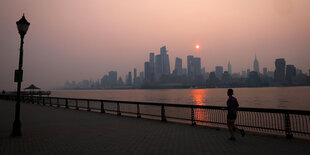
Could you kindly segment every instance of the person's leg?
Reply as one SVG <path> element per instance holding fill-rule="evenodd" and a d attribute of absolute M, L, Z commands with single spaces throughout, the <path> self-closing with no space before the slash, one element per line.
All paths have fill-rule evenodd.
<path fill-rule="evenodd" d="M 233 131 L 239 130 L 237 131 L 241 130 L 235 126 L 233 121 L 231 124 L 231 125 L 233 129 Z"/>
<path fill-rule="evenodd" d="M 227 123 L 230 135 L 232 136 L 230 137 L 234 137 L 234 133 L 232 123 L 233 122 L 227 121 Z"/>
<path fill-rule="evenodd" d="M 231 124 L 233 131 L 238 130 L 242 136 L 242 137 L 245 136 L 245 133 L 243 129 L 241 129 L 237 128 L 234 124 L 234 122 Z"/>

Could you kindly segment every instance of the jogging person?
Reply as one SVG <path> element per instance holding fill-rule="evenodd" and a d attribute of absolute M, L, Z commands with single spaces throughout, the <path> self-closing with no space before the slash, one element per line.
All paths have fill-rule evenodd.
<path fill-rule="evenodd" d="M 239 129 L 236 127 L 235 127 L 234 123 L 237 117 L 237 109 L 239 106 L 237 99 L 233 96 L 233 91 L 232 89 L 228 89 L 227 94 L 229 98 L 228 97 L 227 104 L 227 108 L 228 112 L 227 117 L 227 124 L 231 137 L 229 139 L 234 141 L 235 140 L 236 140 L 234 136 L 234 132 L 235 130 L 239 130 L 242 136 L 246 135 L 243 129 Z"/>

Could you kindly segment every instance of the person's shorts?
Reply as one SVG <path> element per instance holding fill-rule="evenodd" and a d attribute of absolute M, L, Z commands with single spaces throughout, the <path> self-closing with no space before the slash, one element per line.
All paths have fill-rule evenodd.
<path fill-rule="evenodd" d="M 235 122 L 235 121 L 237 117 L 237 115 L 232 113 L 229 113 L 227 116 L 227 121 L 231 122 Z"/>

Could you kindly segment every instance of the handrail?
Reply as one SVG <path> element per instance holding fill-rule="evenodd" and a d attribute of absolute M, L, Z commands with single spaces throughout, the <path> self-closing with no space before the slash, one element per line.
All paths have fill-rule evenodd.
<path fill-rule="evenodd" d="M 191 108 L 191 107 L 195 108 L 204 109 L 222 109 L 227 107 L 221 106 L 216 106 L 204 105 L 200 105 L 180 104 L 169 103 L 149 102 L 143 102 L 133 101 L 113 100 L 93 99 L 78 98 L 74 98 L 66 97 L 68 98 L 62 97 L 42 97 L 42 98 L 61 99 L 75 100 L 88 101 L 95 101 L 102 102 L 100 101 L 114 103 L 120 102 L 119 103 L 133 104 L 148 105 L 160 106 L 165 105 L 163 106 L 180 107 L 187 107 Z M 300 110 L 281 109 L 267 108 L 260 108 L 244 107 L 240 107 L 239 106 L 238 111 L 246 111 L 261 112 L 280 113 L 289 113 L 293 114 L 310 115 L 310 111 Z"/>
<path fill-rule="evenodd" d="M 93 99 L 76 98 L 54 97 L 32 96 L 27 96 L 25 95 L 21 97 L 21 101 L 37 104 L 48 105 L 50 106 L 67 108 L 79 110 L 96 111 L 103 113 L 112 113 L 121 116 L 126 115 L 134 115 L 138 118 L 145 117 L 150 117 L 159 119 L 164 122 L 168 121 L 181 120 L 184 124 L 189 122 L 193 125 L 203 125 L 221 127 L 226 127 L 226 117 L 227 111 L 225 107 L 221 106 L 197 105 L 164 103 L 146 102 L 124 101 Z M 287 138 L 292 138 L 294 134 L 302 137 L 307 136 L 310 138 L 310 111 L 300 110 L 278 109 L 258 108 L 240 107 L 238 110 L 238 116 L 236 122 L 237 126 L 257 132 L 265 132 L 273 134 L 285 134 Z M 16 100 L 16 95 L 0 95 L 0 99 Z"/>

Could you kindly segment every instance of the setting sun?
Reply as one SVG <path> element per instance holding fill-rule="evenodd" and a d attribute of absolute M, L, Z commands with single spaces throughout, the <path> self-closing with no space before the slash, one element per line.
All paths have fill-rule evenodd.
<path fill-rule="evenodd" d="M 198 49 L 200 48 L 200 45 L 196 45 L 195 48 Z"/>

